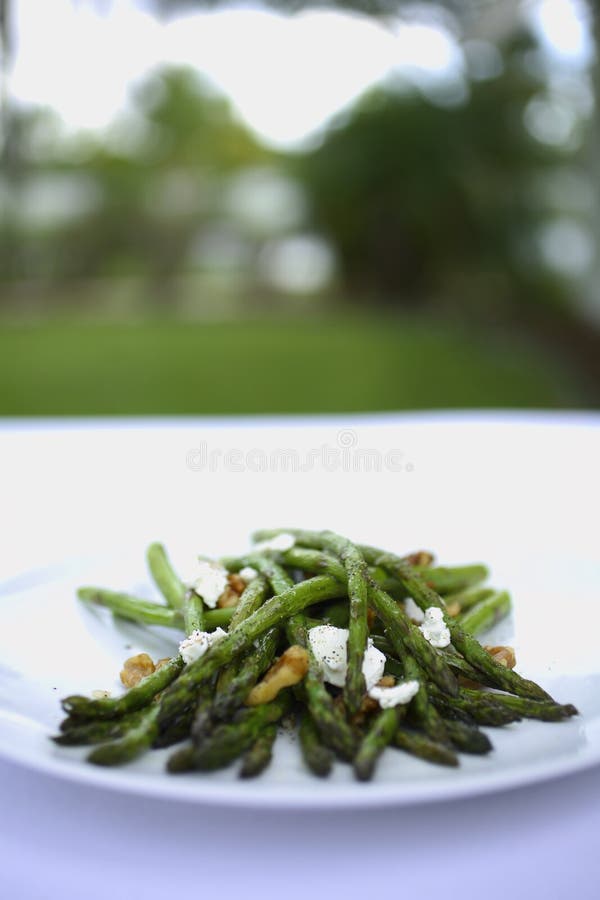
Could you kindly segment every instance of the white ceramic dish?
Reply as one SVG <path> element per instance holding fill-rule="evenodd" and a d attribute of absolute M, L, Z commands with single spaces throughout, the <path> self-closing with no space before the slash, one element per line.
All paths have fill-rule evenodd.
<path fill-rule="evenodd" d="M 447 563 L 485 559 L 492 568 L 492 582 L 512 589 L 516 614 L 489 638 L 515 643 L 519 671 L 541 682 L 559 701 L 576 703 L 582 715 L 565 723 L 553 724 L 525 721 L 503 729 L 488 730 L 496 750 L 483 758 L 462 756 L 457 771 L 435 767 L 392 750 L 386 752 L 373 783 L 356 784 L 348 767 L 338 765 L 332 777 L 324 782 L 306 774 L 295 739 L 284 735 L 278 740 L 274 763 L 265 775 L 252 783 L 237 780 L 235 767 L 209 775 L 169 776 L 162 770 L 167 751 L 153 752 L 127 767 L 101 770 L 84 763 L 85 750 L 57 748 L 49 739 L 61 718 L 59 697 L 100 688 L 118 690 L 116 675 L 125 656 L 142 649 L 156 657 L 165 655 L 177 645 L 174 634 L 113 621 L 105 612 L 83 609 L 74 596 L 77 584 L 95 583 L 152 596 L 143 561 L 146 529 L 131 535 L 127 552 L 107 556 L 94 563 L 75 563 L 15 580 L 0 592 L 0 753 L 11 760 L 55 775 L 101 787 L 198 802 L 245 806 L 326 808 L 418 802 L 445 799 L 508 788 L 572 772 L 600 762 L 600 655 L 596 646 L 600 632 L 599 572 L 591 538 L 600 429 L 578 423 L 475 422 L 449 423 L 443 420 L 403 422 L 402 440 L 416 463 L 413 481 L 390 471 L 333 482 L 315 522 L 311 497 L 306 497 L 307 476 L 281 472 L 276 485 L 269 474 L 253 488 L 263 500 L 260 521 L 250 504 L 236 525 L 234 547 L 220 538 L 218 548 L 206 531 L 210 552 L 239 550 L 240 533 L 258 525 L 295 524 L 342 529 L 358 540 L 377 542 L 402 551 L 429 543 Z M 369 432 L 369 447 L 398 446 L 398 423 L 383 422 Z M 317 446 L 328 426 L 322 423 L 302 428 L 302 438 Z M 179 563 L 189 543 L 188 521 L 179 547 L 174 528 L 169 543 Z M 336 502 L 350 489 L 354 490 L 353 512 L 341 514 Z M 375 484 L 378 499 L 373 529 L 365 519 Z M 558 475 L 566 455 L 573 465 L 569 485 Z M 220 486 L 231 481 L 239 491 L 239 473 L 220 473 Z M 423 512 L 423 501 L 431 505 L 431 542 L 425 539 L 428 517 Z M 271 425 L 271 439 L 280 447 L 282 426 Z M 403 511 L 401 527 L 392 513 L 397 500 Z M 456 461 L 452 478 L 447 477 L 448 454 Z M 431 454 L 431 446 L 447 448 L 446 456 Z M 202 533 L 194 543 L 199 553 L 204 549 Z M 416 543 L 407 544 L 412 522 Z M 176 441 L 190 442 L 175 428 Z"/>

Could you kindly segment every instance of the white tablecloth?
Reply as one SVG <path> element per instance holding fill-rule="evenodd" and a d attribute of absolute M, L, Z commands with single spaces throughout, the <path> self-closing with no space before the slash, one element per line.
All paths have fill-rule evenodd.
<path fill-rule="evenodd" d="M 241 810 L 144 798 L 64 781 L 0 760 L 0 897 L 12 900 L 57 900 L 136 897 L 145 900 L 177 896 L 321 898 L 331 892 L 340 897 L 452 897 L 503 900 L 532 897 L 596 900 L 600 897 L 600 768 L 524 788 L 464 800 L 393 809 L 326 812 Z M 241 473 L 234 496 L 223 497 L 219 515 L 206 524 L 207 504 L 217 510 L 224 472 L 198 472 L 185 454 L 211 431 L 205 423 L 107 423 L 84 429 L 80 423 L 5 423 L 0 430 L 2 511 L 0 586 L 22 585 L 51 576 L 54 565 L 69 557 L 97 553 L 135 536 L 136 543 L 193 529 L 218 551 L 229 539 L 236 547 L 251 521 L 279 525 L 283 503 L 296 502 L 301 525 L 320 491 L 338 505 L 328 524 L 341 528 L 349 514 L 344 499 L 349 485 L 357 485 L 358 497 L 373 493 L 372 475 L 312 472 L 292 497 L 277 499 L 277 473 Z M 474 478 L 474 459 L 452 443 L 439 450 L 443 478 L 449 465 L 460 482 L 462 464 Z M 354 429 L 354 440 L 368 441 L 372 420 L 328 420 L 334 444 L 342 429 Z M 425 463 L 407 433 L 403 453 L 416 467 Z M 437 546 L 443 532 L 444 523 L 429 522 L 432 545 Z M 245 448 L 241 422 L 228 422 L 238 443 Z M 234 511 L 261 500 L 250 518 Z M 428 522 L 413 521 L 418 544 Z M 280 425 L 284 443 L 298 424 Z M 525 443 L 513 463 L 527 464 Z M 304 423 L 299 430 L 305 435 L 315 423 Z"/>
<path fill-rule="evenodd" d="M 206 898 L 257 898 L 284 896 L 290 900 L 330 896 L 350 898 L 401 897 L 460 897 L 466 900 L 518 900 L 528 898 L 597 900 L 600 895 L 600 856 L 597 849 L 600 830 L 600 769 L 595 769 L 546 784 L 470 800 L 394 810 L 327 813 L 238 811 L 140 798 L 70 784 L 0 762 L 2 797 L 0 895 L 8 900 L 103 900 L 141 897 L 150 900 L 179 896 Z"/>

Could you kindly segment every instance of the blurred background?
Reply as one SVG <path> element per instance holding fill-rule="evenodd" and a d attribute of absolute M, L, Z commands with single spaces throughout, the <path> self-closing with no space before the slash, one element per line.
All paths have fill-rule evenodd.
<path fill-rule="evenodd" d="M 1 69 L 0 192 L 0 414 L 193 414 L 331 412 L 457 407 L 593 408 L 600 402 L 600 121 L 595 102 L 600 83 L 597 49 L 600 15 L 586 0 L 449 0 L 445 2 L 272 0 L 266 5 L 164 0 L 0 0 Z"/>

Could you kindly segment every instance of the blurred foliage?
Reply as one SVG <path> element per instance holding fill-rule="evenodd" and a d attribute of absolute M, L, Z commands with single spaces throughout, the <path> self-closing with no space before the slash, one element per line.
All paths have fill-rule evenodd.
<path fill-rule="evenodd" d="M 475 17 L 490 10 L 494 6 L 495 0 L 420 0 L 419 5 L 412 0 L 265 0 L 265 6 L 287 13 L 292 13 L 311 8 L 328 8 L 340 11 L 358 12 L 371 16 L 386 16 L 396 14 L 406 8 L 415 9 L 418 5 L 421 9 L 429 7 L 434 10 L 445 7 L 458 16 L 465 18 Z M 218 8 L 228 4 L 231 0 L 146 0 L 146 5 L 162 14 L 167 15 L 192 9 Z"/>
<path fill-rule="evenodd" d="M 192 239 L 202 225 L 218 216 L 219 189 L 230 173 L 264 159 L 265 151 L 232 114 L 227 100 L 206 88 L 196 74 L 186 69 L 171 69 L 153 77 L 134 95 L 131 113 L 108 137 L 97 135 L 61 144 L 59 139 L 41 155 L 34 149 L 39 123 L 39 114 L 15 112 L 12 129 L 13 161 L 10 176 L 13 188 L 13 215 L 6 217 L 0 269 L 6 278 L 43 277 L 51 281 L 94 276 L 141 273 L 152 290 L 160 291 L 183 266 Z M 62 221 L 60 215 L 45 228 L 22 220 L 23 194 L 39 175 L 53 175 L 59 208 L 62 190 L 68 186 L 91 189 L 91 202 L 81 213 L 77 208 Z M 21 243 L 21 252 L 13 253 L 15 243 Z"/>
<path fill-rule="evenodd" d="M 332 126 L 319 147 L 299 160 L 297 169 L 310 191 L 316 224 L 332 237 L 341 257 L 345 291 L 353 293 L 373 292 L 391 303 L 408 305 L 447 304 L 471 315 L 502 316 L 503 308 L 531 304 L 567 303 L 566 284 L 549 271 L 535 250 L 535 235 L 550 214 L 545 198 L 534 193 L 535 180 L 572 162 L 572 151 L 538 142 L 525 127 L 527 105 L 544 91 L 542 82 L 522 63 L 533 42 L 525 35 L 505 48 L 502 76 L 470 84 L 469 102 L 447 107 L 432 104 L 404 86 L 375 89 Z"/>

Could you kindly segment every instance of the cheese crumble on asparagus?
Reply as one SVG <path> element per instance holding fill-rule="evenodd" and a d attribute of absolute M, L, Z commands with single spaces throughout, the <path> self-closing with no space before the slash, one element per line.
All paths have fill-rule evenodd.
<path fill-rule="evenodd" d="M 194 591 L 201 597 L 207 607 L 214 609 L 220 597 L 225 591 L 228 586 L 228 571 L 217 563 L 201 560 L 199 563 L 200 572 L 193 584 Z"/>
<path fill-rule="evenodd" d="M 195 630 L 179 644 L 179 653 L 186 664 L 190 664 L 203 656 L 212 645 L 226 636 L 226 632 L 219 627 L 211 632 L 207 632 Z"/>
<path fill-rule="evenodd" d="M 425 610 L 423 625 L 419 626 L 424 636 L 433 647 L 441 649 L 447 647 L 451 642 L 451 634 L 444 621 L 444 615 L 442 609 L 435 607 L 430 607 Z"/>

